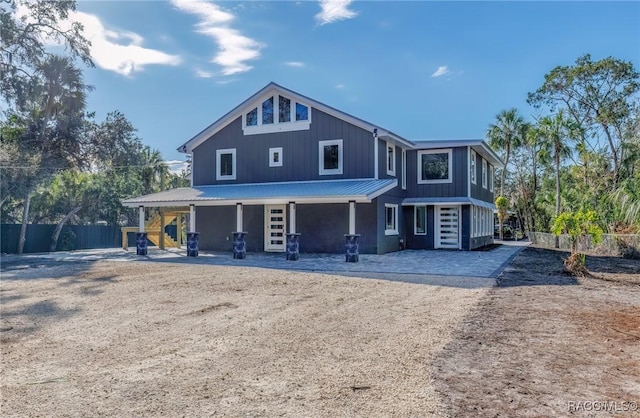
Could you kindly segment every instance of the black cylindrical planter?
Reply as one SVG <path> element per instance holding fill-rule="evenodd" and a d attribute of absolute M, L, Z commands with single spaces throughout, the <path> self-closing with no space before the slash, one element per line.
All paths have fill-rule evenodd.
<path fill-rule="evenodd" d="M 360 234 L 345 234 L 345 248 L 346 262 L 359 262 L 359 240 Z"/>
<path fill-rule="evenodd" d="M 286 260 L 290 260 L 295 261 L 299 259 L 299 241 L 300 233 L 286 233 Z"/>
<path fill-rule="evenodd" d="M 199 233 L 197 232 L 188 232 L 187 235 L 187 256 L 190 257 L 197 257 L 199 254 L 199 249 L 198 245 L 199 237 Z"/>
<path fill-rule="evenodd" d="M 145 232 L 140 232 L 136 233 L 136 251 L 137 255 L 141 255 L 146 256 L 148 251 L 147 237 L 147 233 Z"/>
<path fill-rule="evenodd" d="M 246 259 L 246 236 L 247 232 L 233 232 L 233 259 Z"/>

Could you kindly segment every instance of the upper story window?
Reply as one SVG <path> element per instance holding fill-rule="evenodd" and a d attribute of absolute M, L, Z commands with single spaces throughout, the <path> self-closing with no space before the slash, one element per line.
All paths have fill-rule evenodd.
<path fill-rule="evenodd" d="M 283 150 L 282 146 L 277 148 L 270 148 L 269 151 L 269 167 L 279 167 L 283 166 L 283 161 L 282 159 L 283 157 L 282 152 L 283 154 Z"/>
<path fill-rule="evenodd" d="M 291 98 L 276 94 L 265 98 L 243 115 L 242 119 L 244 135 L 301 130 L 305 130 L 310 128 L 311 119 L 310 110 L 307 105 L 298 102 Z"/>
<path fill-rule="evenodd" d="M 426 150 L 418 151 L 418 165 L 417 170 L 418 176 L 417 180 L 418 184 L 445 183 L 452 183 L 452 149 L 437 149 L 435 150 Z"/>
<path fill-rule="evenodd" d="M 471 182 L 472 184 L 476 184 L 477 179 L 476 181 L 477 171 L 476 166 L 477 156 L 475 151 L 471 149 L 470 158 L 470 176 Z"/>
<path fill-rule="evenodd" d="M 343 139 L 337 140 L 319 141 L 319 175 L 339 175 L 343 173 L 343 152 L 342 148 L 343 144 Z"/>
<path fill-rule="evenodd" d="M 487 187 L 487 180 L 488 174 L 487 165 L 487 161 L 483 159 L 482 162 L 482 187 L 486 189 Z"/>
<path fill-rule="evenodd" d="M 387 142 L 386 146 L 387 148 L 387 174 L 390 175 L 395 176 L 395 167 L 396 163 L 395 158 L 395 146 L 393 143 Z"/>
<path fill-rule="evenodd" d="M 236 180 L 236 149 L 221 149 L 216 151 L 216 180 Z"/>
<path fill-rule="evenodd" d="M 494 167 L 493 165 L 489 165 L 489 173 L 488 175 L 489 189 L 492 193 L 494 190 Z"/>

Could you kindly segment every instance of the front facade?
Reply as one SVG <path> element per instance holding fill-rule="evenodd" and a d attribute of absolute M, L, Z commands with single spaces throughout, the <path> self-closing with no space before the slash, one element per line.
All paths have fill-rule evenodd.
<path fill-rule="evenodd" d="M 192 155 L 192 186 L 127 200 L 123 204 L 133 207 L 191 207 L 192 217 L 191 232 L 199 231 L 199 248 L 203 250 L 228 251 L 235 232 L 246 231 L 246 250 L 285 252 L 287 234 L 299 234 L 299 252 L 344 252 L 346 236 L 359 236 L 359 250 L 363 253 L 384 253 L 404 249 L 450 249 L 469 250 L 489 244 L 493 241 L 494 171 L 502 162 L 482 140 L 412 142 L 381 128 L 275 84 L 271 83 L 180 147 L 180 151 Z"/>

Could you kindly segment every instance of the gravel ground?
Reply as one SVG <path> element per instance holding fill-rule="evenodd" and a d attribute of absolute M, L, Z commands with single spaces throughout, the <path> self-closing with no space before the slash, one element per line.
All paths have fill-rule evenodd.
<path fill-rule="evenodd" d="M 453 334 L 473 307 L 488 293 L 487 287 L 469 288 L 456 286 L 416 284 L 267 269 L 161 263 L 100 261 L 3 266 L 0 288 L 0 338 L 2 355 L 1 414 L 7 416 L 444 416 L 448 413 L 434 387 L 436 376 L 432 362 L 452 340 Z"/>

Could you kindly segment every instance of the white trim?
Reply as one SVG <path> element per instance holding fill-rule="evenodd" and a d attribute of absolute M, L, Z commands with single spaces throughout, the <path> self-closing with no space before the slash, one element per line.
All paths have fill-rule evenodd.
<path fill-rule="evenodd" d="M 305 130 L 309 130 L 311 122 L 311 106 L 304 102 L 297 100 L 282 92 L 275 90 L 271 94 L 265 95 L 252 101 L 253 105 L 246 104 L 242 111 L 242 127 L 244 135 L 252 135 L 259 134 Z M 289 100 L 289 121 L 280 122 L 279 117 L 279 97 L 281 96 Z M 273 99 L 273 123 L 263 123 L 263 105 L 268 99 Z M 299 104 L 307 108 L 307 119 L 298 121 L 296 118 L 296 106 Z M 257 125 L 246 125 L 246 114 L 257 108 Z"/>
<path fill-rule="evenodd" d="M 482 159 L 482 187 L 485 189 L 487 189 L 487 178 L 488 174 L 487 161 L 484 159 Z"/>
<path fill-rule="evenodd" d="M 477 152 L 469 147 L 470 151 L 469 162 L 470 180 L 472 184 L 477 184 Z"/>
<path fill-rule="evenodd" d="M 396 175 L 396 149 L 395 144 L 389 141 L 385 141 L 386 146 L 385 149 L 385 157 L 386 155 L 385 163 L 387 175 L 394 176 Z M 391 168 L 389 166 L 391 162 Z"/>
<path fill-rule="evenodd" d="M 290 233 L 296 233 L 296 203 L 294 202 L 289 202 L 289 229 Z"/>
<path fill-rule="evenodd" d="M 284 132 L 294 131 L 309 130 L 311 122 L 308 120 L 305 121 L 285 122 L 270 124 L 252 126 L 248 126 L 243 129 L 244 135 L 252 135 L 269 133 Z"/>
<path fill-rule="evenodd" d="M 216 150 L 216 181 L 231 180 L 235 180 L 237 171 L 236 156 L 236 149 L 235 148 L 231 149 L 220 149 Z M 221 175 L 221 156 L 224 154 L 232 154 L 232 175 Z"/>
<path fill-rule="evenodd" d="M 236 232 L 243 232 L 243 207 L 242 203 L 237 203 L 236 206 Z"/>
<path fill-rule="evenodd" d="M 407 172 L 406 168 L 406 150 L 402 148 L 401 154 L 402 152 L 402 168 L 401 166 L 402 171 L 401 176 L 402 176 L 401 181 L 402 186 L 402 190 L 406 190 L 407 186 L 407 181 L 406 183 L 407 178 L 406 176 Z"/>
<path fill-rule="evenodd" d="M 318 142 L 318 153 L 319 171 L 319 175 L 343 175 L 343 163 L 344 159 L 343 152 L 343 139 L 336 139 L 334 140 L 324 140 Z M 338 167 L 335 169 L 324 169 L 324 147 L 329 146 L 333 146 L 338 145 Z"/>
<path fill-rule="evenodd" d="M 139 206 L 139 231 L 140 233 L 144 233 L 145 231 L 145 207 L 143 206 Z"/>
<path fill-rule="evenodd" d="M 385 203 L 385 235 L 397 235 L 399 234 L 398 229 L 398 206 L 397 204 L 393 204 Z M 394 229 L 387 229 L 387 209 L 393 209 L 394 221 Z"/>
<path fill-rule="evenodd" d="M 196 232 L 196 215 L 195 206 L 196 205 L 193 204 L 189 205 L 190 214 L 189 221 L 189 232 Z"/>
<path fill-rule="evenodd" d="M 434 206 L 434 221 L 435 227 L 434 244 L 434 248 L 453 249 L 457 247 L 457 249 L 461 249 L 461 228 L 462 224 L 461 217 L 461 205 L 443 205 L 439 206 Z M 457 245 L 456 247 L 448 245 L 441 245 L 442 224 L 441 219 L 441 208 L 456 208 L 457 216 L 456 214 L 457 224 Z"/>
<path fill-rule="evenodd" d="M 439 149 L 421 150 L 417 152 L 417 184 L 434 184 L 451 183 L 453 182 L 452 163 L 452 149 L 450 148 L 448 149 Z M 435 154 L 443 154 L 448 153 L 448 179 L 444 179 L 422 180 L 422 155 Z"/>
<path fill-rule="evenodd" d="M 427 235 L 427 206 L 425 205 L 415 205 L 414 208 L 414 235 L 423 236 L 423 235 Z M 417 229 L 417 220 L 418 208 L 423 208 L 424 210 L 424 232 L 418 232 Z"/>
<path fill-rule="evenodd" d="M 269 148 L 269 167 L 282 167 L 283 165 L 283 148 L 281 147 L 276 147 L 274 148 Z M 278 153 L 279 159 L 279 161 L 274 161 L 275 152 L 276 153 Z"/>
<path fill-rule="evenodd" d="M 265 205 L 264 210 L 264 223 L 264 252 L 283 252 L 286 250 L 287 216 L 287 204 L 278 204 L 276 205 Z M 271 222 L 270 215 L 270 209 L 282 209 L 282 222 L 283 226 L 282 230 L 282 237 L 275 237 L 277 238 L 281 238 L 283 244 L 271 244 L 269 239 L 271 239 L 269 226 Z"/>
<path fill-rule="evenodd" d="M 489 190 L 490 192 L 494 192 L 495 174 L 495 169 L 493 165 L 491 164 L 489 164 Z"/>
<path fill-rule="evenodd" d="M 349 234 L 351 235 L 355 235 L 356 231 L 356 202 L 354 201 L 349 201 Z"/>
<path fill-rule="evenodd" d="M 374 177 L 377 181 L 379 178 L 379 149 L 378 138 L 377 134 L 374 133 Z"/>

